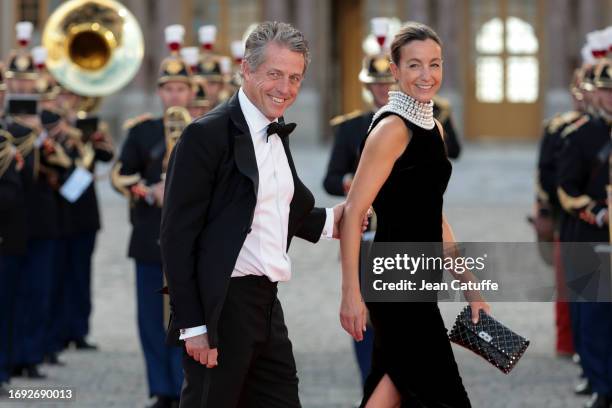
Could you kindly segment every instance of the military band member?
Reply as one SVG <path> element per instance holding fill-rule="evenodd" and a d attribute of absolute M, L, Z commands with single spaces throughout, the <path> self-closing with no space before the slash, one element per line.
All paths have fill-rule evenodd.
<path fill-rule="evenodd" d="M 210 111 L 211 107 L 210 101 L 208 100 L 207 95 L 205 90 L 206 86 L 205 81 L 201 79 L 194 78 L 193 82 L 194 90 L 194 97 L 191 103 L 189 104 L 188 109 L 190 115 L 194 120 L 202 116 L 209 111 Z"/>
<path fill-rule="evenodd" d="M 436 95 L 433 99 L 434 105 L 434 117 L 442 124 L 444 131 L 444 139 L 448 157 L 452 159 L 457 159 L 461 152 L 461 143 L 452 121 L 451 108 L 450 101 L 440 96 Z"/>
<path fill-rule="evenodd" d="M 59 170 L 70 166 L 70 162 L 61 148 L 52 141 L 44 138 L 35 103 L 38 75 L 28 46 L 32 28 L 31 23 L 22 22 L 17 24 L 17 37 L 20 45 L 9 57 L 6 74 L 7 80 L 7 98 L 12 99 L 13 95 L 29 99 L 25 105 L 16 99 L 6 117 L 7 129 L 14 139 L 15 146 L 24 160 L 24 166 L 20 173 L 23 183 L 27 221 L 27 252 L 23 263 L 19 266 L 20 272 L 15 293 L 12 356 L 12 375 L 33 378 L 43 378 L 37 367 L 42 363 L 47 343 L 46 323 L 48 319 L 48 304 L 50 296 L 50 285 L 53 277 L 56 246 L 59 233 L 57 200 L 54 189 L 56 180 L 48 169 Z"/>
<path fill-rule="evenodd" d="M 213 50 L 216 38 L 216 27 L 212 25 L 201 26 L 198 32 L 202 51 L 201 53 L 200 68 L 198 75 L 205 79 L 204 85 L 204 89 L 210 104 L 210 110 L 222 102 L 222 96 L 225 85 L 224 77 L 221 65 L 221 56 L 214 53 Z"/>
<path fill-rule="evenodd" d="M 562 133 L 585 114 L 584 96 L 580 87 L 583 79 L 584 69 L 576 69 L 573 76 L 570 92 L 574 109 L 562 114 L 558 114 L 546 121 L 539 149 L 538 168 L 536 180 L 536 200 L 534 216 L 532 221 L 538 237 L 538 241 L 555 243 L 547 261 L 552 263 L 555 270 L 556 282 L 559 300 L 555 302 L 556 350 L 558 356 L 572 356 L 575 350 L 570 315 L 570 304 L 566 301 L 565 280 L 563 269 L 559 242 L 568 241 L 567 231 L 568 217 L 563 211 L 559 202 L 557 194 L 557 171 L 559 156 L 562 145 Z M 563 224 L 563 237 L 560 231 Z"/>
<path fill-rule="evenodd" d="M 359 79 L 368 93 L 372 102 L 372 109 L 365 112 L 358 111 L 332 119 L 331 124 L 335 129 L 335 137 L 326 175 L 324 181 L 324 188 L 330 194 L 337 196 L 345 196 L 350 188 L 355 171 L 359 160 L 361 144 L 371 123 L 374 113 L 388 102 L 388 93 L 396 82 L 390 70 L 390 64 L 389 55 L 379 53 L 367 56 L 362 60 L 362 68 L 359 74 Z M 362 382 L 364 382 L 370 372 L 371 361 L 374 333 L 370 325 L 364 333 L 364 339 L 360 342 L 353 342 Z M 372 231 L 367 237 L 371 240 Z"/>
<path fill-rule="evenodd" d="M 573 123 L 574 131 L 566 133 L 559 163 L 559 181 L 558 196 L 563 209 L 574 218 L 572 241 L 586 243 L 609 242 L 609 217 L 607 203 L 606 186 L 610 183 L 608 161 L 610 153 L 610 136 L 612 120 L 612 92 L 611 63 L 605 60 L 595 66 L 593 81 L 593 112 L 599 112 L 599 116 L 589 115 L 587 119 Z M 577 316 L 579 335 L 579 342 L 576 347 L 579 354 L 582 368 L 594 394 L 586 407 L 609 408 L 612 403 L 612 359 L 612 311 L 610 302 L 577 302 L 572 310 L 572 320 Z M 584 271 L 587 260 L 598 258 L 593 249 L 588 252 L 573 253 L 576 260 L 580 257 L 580 265 L 567 265 L 566 271 L 569 289 L 577 290 L 576 281 Z M 609 264 L 599 279 L 593 282 L 599 291 L 610 287 Z M 584 294 L 593 298 L 593 292 Z"/>
<path fill-rule="evenodd" d="M 197 47 L 186 47 L 181 49 L 181 57 L 190 68 L 192 76 L 192 82 L 194 90 L 194 97 L 187 108 L 192 119 L 196 119 L 203 115 L 211 109 L 211 104 L 206 92 L 207 81 L 201 74 L 203 68 L 201 64 L 200 53 Z"/>
<path fill-rule="evenodd" d="M 63 202 L 68 205 L 67 215 L 72 226 L 65 259 L 73 266 L 68 269 L 65 279 L 66 294 L 65 299 L 65 308 L 68 312 L 63 334 L 65 343 L 81 350 L 94 350 L 98 347 L 86 340 L 89 333 L 89 321 L 92 309 L 91 290 L 92 260 L 97 234 L 101 227 L 101 218 L 95 185 L 92 181 L 79 198 L 73 203 Z M 80 168 L 84 169 L 95 177 L 97 162 L 110 162 L 114 156 L 114 148 L 107 124 L 98 117 L 90 113 L 97 105 L 98 100 L 80 95 L 62 87 L 63 117 L 71 130 L 69 142 L 73 145 L 71 151 Z"/>
<path fill-rule="evenodd" d="M 12 332 L 14 319 L 13 310 L 15 302 L 15 292 L 17 288 L 17 283 L 26 252 L 26 219 L 24 190 L 20 172 L 23 167 L 23 160 L 12 143 L 13 137 L 0 125 L 0 221 L 0 274 L 0 398 L 8 395 L 8 391 L 5 387 L 9 382 L 11 374 L 10 366 L 12 359 Z M 0 81 L 0 86 L 5 85 Z"/>
<path fill-rule="evenodd" d="M 374 113 L 387 103 L 389 91 L 395 82 L 390 70 L 390 64 L 388 56 L 383 53 L 371 56 L 366 56 L 363 61 L 362 68 L 359 75 L 359 80 L 370 94 L 372 102 L 372 109 L 365 112 L 358 111 L 337 117 L 331 120 L 330 124 L 335 128 L 334 146 L 333 146 L 324 183 L 325 190 L 330 194 L 337 196 L 343 196 L 347 193 L 358 163 L 360 146 L 366 134 Z"/>
<path fill-rule="evenodd" d="M 132 227 L 128 255 L 135 260 L 136 270 L 138 327 L 146 364 L 149 394 L 156 397 L 156 408 L 176 406 L 179 398 L 183 379 L 181 360 L 182 349 L 165 345 L 166 334 L 164 325 L 162 297 L 157 291 L 163 286 L 163 280 L 159 239 L 164 182 L 161 177 L 166 145 L 163 118 L 154 118 L 149 115 L 143 115 L 128 123 L 128 135 L 116 165 L 113 170 L 112 184 L 121 193 L 130 201 L 130 220 Z M 158 94 L 165 109 L 176 106 L 187 108 L 193 97 L 193 92 L 189 67 L 175 50 L 169 57 L 162 61 L 158 83 Z M 182 36 L 174 37 L 173 28 L 167 32 L 167 42 L 182 43 Z"/>

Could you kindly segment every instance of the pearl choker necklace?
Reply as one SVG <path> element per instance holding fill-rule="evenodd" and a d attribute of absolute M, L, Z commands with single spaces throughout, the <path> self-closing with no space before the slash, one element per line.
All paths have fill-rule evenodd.
<path fill-rule="evenodd" d="M 433 114 L 433 100 L 427 103 L 423 103 L 418 101 L 412 97 L 400 91 L 390 91 L 388 104 L 379 109 L 374 116 L 368 132 L 370 131 L 374 122 L 384 113 L 389 112 L 394 113 L 422 128 L 429 130 L 433 129 L 435 125 Z"/>

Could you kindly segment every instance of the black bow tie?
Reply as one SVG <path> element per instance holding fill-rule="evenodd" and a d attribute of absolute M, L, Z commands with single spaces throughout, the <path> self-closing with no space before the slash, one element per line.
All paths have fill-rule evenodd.
<path fill-rule="evenodd" d="M 267 129 L 267 133 L 266 142 L 268 141 L 269 136 L 273 134 L 277 134 L 280 138 L 284 138 L 288 136 L 296 127 L 296 123 L 288 123 L 288 124 L 276 122 L 273 122 L 268 125 Z"/>

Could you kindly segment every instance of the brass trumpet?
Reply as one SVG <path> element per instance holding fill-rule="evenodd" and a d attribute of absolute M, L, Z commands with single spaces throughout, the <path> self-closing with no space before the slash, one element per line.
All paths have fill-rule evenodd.
<path fill-rule="evenodd" d="M 165 133 L 166 149 L 163 161 L 163 176 L 165 176 L 170 156 L 184 129 L 192 120 L 191 116 L 186 108 L 178 106 L 172 106 L 165 111 L 163 119 Z"/>

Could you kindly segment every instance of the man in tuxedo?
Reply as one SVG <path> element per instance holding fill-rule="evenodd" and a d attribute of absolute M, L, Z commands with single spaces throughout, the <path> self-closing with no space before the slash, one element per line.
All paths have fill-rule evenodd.
<path fill-rule="evenodd" d="M 167 175 L 161 229 L 162 260 L 169 288 L 171 311 L 168 340 L 175 343 L 185 340 L 183 364 L 185 374 L 180 407 L 248 407 L 287 408 L 300 406 L 295 362 L 280 303 L 277 297 L 277 283 L 290 280 L 291 264 L 287 251 L 294 235 L 315 243 L 322 237 L 334 237 L 344 208 L 342 204 L 330 209 L 315 208 L 312 194 L 298 178 L 289 147 L 288 135 L 296 124 L 285 124 L 282 115 L 296 98 L 309 61 L 309 51 L 303 35 L 289 24 L 267 21 L 256 27 L 246 40 L 244 60 L 241 67 L 242 87 L 231 98 L 188 126 L 183 133 L 171 156 Z"/>

